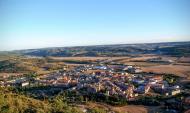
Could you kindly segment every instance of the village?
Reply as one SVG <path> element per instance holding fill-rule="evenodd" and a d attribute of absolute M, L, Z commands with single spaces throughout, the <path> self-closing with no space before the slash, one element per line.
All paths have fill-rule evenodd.
<path fill-rule="evenodd" d="M 86 95 L 88 96 L 95 95 L 111 97 L 117 96 L 121 98 L 125 99 L 129 102 L 138 102 L 141 98 L 150 97 L 154 98 L 157 97 L 161 97 L 165 99 L 165 107 L 167 103 L 171 108 L 178 108 L 176 107 L 182 108 L 178 105 L 188 106 L 186 107 L 189 108 L 190 102 L 190 96 L 181 96 L 180 100 L 175 97 L 179 95 L 184 95 L 186 89 L 181 85 L 177 82 L 178 80 L 171 77 L 167 78 L 165 74 L 150 73 L 146 73 L 141 70 L 141 67 L 129 65 L 124 65 L 120 64 L 114 65 L 108 65 L 104 63 L 95 64 L 85 64 L 81 65 L 69 66 L 65 65 L 61 70 L 57 70 L 48 74 L 37 76 L 33 74 L 29 76 L 27 75 L 13 74 L 1 76 L 0 81 L 0 87 L 10 87 L 24 89 L 36 87 L 39 89 L 37 90 L 30 90 L 30 94 L 34 94 L 38 97 L 44 96 L 49 97 L 55 93 L 58 89 L 58 92 L 67 91 L 76 91 L 80 93 L 80 95 Z M 164 104 L 160 100 L 155 104 L 154 100 L 151 105 L 159 105 Z M 76 101 L 76 97 L 72 97 L 71 101 Z M 48 86 L 47 90 L 43 89 Z M 145 104 L 149 101 L 145 99 L 146 103 Z M 170 106 L 171 104 L 174 106 Z"/>
<path fill-rule="evenodd" d="M 74 90 L 79 90 L 83 88 L 86 88 L 87 93 L 102 93 L 109 96 L 110 95 L 119 95 L 124 97 L 128 99 L 132 99 L 140 95 L 152 94 L 153 95 L 159 95 L 172 96 L 181 93 L 182 89 L 181 86 L 177 85 L 178 84 L 173 85 L 169 84 L 165 79 L 164 81 L 163 75 L 160 75 L 152 73 L 143 73 L 140 67 L 129 66 L 119 65 L 105 65 L 101 64 L 99 65 L 95 65 L 91 64 L 93 65 L 87 65 L 77 66 L 73 69 L 68 71 L 64 70 L 33 78 L 33 81 L 29 80 L 28 77 L 21 77 L 17 78 L 16 76 L 12 76 L 10 77 L 6 75 L 0 83 L 1 87 L 15 86 L 16 87 L 20 86 L 21 87 L 26 87 L 30 85 L 35 84 L 46 86 L 57 86 L 67 88 Z M 154 93 L 150 93 L 153 89 Z M 6 80 L 7 77 L 7 82 Z"/>

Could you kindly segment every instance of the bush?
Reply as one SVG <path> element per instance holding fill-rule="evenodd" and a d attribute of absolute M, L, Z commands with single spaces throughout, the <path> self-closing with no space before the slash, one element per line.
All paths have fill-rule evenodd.
<path fill-rule="evenodd" d="M 89 113 L 108 113 L 108 111 L 104 109 L 99 107 L 95 107 L 95 108 L 89 110 Z"/>

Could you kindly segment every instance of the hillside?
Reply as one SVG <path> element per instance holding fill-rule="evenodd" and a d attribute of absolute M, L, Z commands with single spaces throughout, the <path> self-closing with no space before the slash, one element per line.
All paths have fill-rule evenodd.
<path fill-rule="evenodd" d="M 38 56 L 42 57 L 47 56 L 65 57 L 76 56 L 120 56 L 133 56 L 139 54 L 156 54 L 161 55 L 180 56 L 190 56 L 190 49 L 189 51 L 190 46 L 190 42 L 169 42 L 167 43 L 158 43 L 138 44 L 128 44 L 108 45 L 104 45 L 92 46 L 88 46 L 68 47 L 61 47 L 51 48 L 35 49 L 25 50 L 13 51 L 13 53 L 18 53 L 23 55 Z"/>
<path fill-rule="evenodd" d="M 7 89 L 0 89 L 0 113 L 73 113 L 73 112 L 77 113 L 81 113 L 82 112 L 78 110 L 74 107 L 72 107 L 66 104 L 65 102 L 61 101 L 61 98 L 56 98 L 51 101 L 45 100 L 44 101 L 40 100 L 33 99 L 29 97 L 23 96 L 25 95 L 17 94 L 12 92 Z"/>
<path fill-rule="evenodd" d="M 16 94 L 11 92 L 7 90 L 0 89 L 0 111 L 1 113 L 5 113 L 22 112 L 49 112 L 51 108 L 51 106 L 47 103 L 41 101 L 26 97 L 26 96 Z"/>

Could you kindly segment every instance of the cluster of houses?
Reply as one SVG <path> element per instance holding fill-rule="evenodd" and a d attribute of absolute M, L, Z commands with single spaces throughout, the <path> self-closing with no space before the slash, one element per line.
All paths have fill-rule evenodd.
<path fill-rule="evenodd" d="M 123 97 L 129 100 L 138 100 L 138 97 L 149 95 L 156 95 L 170 97 L 164 101 L 166 109 L 176 109 L 179 108 L 180 110 L 182 105 L 186 109 L 190 109 L 190 95 L 183 98 L 170 98 L 173 96 L 182 93 L 182 87 L 176 84 L 170 84 L 165 80 L 164 75 L 151 73 L 144 73 L 140 67 L 133 66 L 119 65 L 113 65 L 97 64 L 99 65 L 91 64 L 87 64 L 85 65 L 76 65 L 70 69 L 63 68 L 65 69 L 54 72 L 36 77 L 32 79 L 22 75 L 23 74 L 5 74 L 0 76 L 0 87 L 7 87 L 11 86 L 16 87 L 22 87 L 41 86 L 52 86 L 51 88 L 55 89 L 58 88 L 62 90 L 72 90 L 84 92 L 86 96 L 86 94 L 97 94 L 109 96 L 118 95 L 119 97 Z M 186 89 L 183 89 L 183 93 L 184 91 Z"/>
<path fill-rule="evenodd" d="M 142 70 L 138 67 L 128 66 L 114 66 L 105 68 L 105 66 L 103 66 L 104 68 L 102 69 L 101 65 L 100 68 L 90 75 L 87 75 L 83 82 L 79 82 L 77 86 L 79 90 L 81 87 L 86 87 L 92 90 L 87 90 L 93 92 L 98 93 L 103 91 L 107 93 L 107 95 L 112 95 L 116 94 L 119 95 L 124 96 L 127 98 L 132 98 L 136 96 L 148 93 L 151 89 L 156 93 L 161 94 L 166 96 L 175 95 L 181 93 L 181 89 L 179 85 L 172 86 L 167 83 L 167 81 L 163 80 L 163 75 L 161 75 L 141 74 Z M 92 79 L 90 83 L 88 83 L 88 80 L 86 80 L 90 78 Z M 92 69 L 94 68 L 89 68 Z"/>
<path fill-rule="evenodd" d="M 9 86 L 17 87 L 21 87 L 19 86 L 24 87 L 29 85 L 29 79 L 28 78 L 23 76 L 23 74 L 9 73 L 10 74 L 5 73 L 5 74 L 2 75 L 4 76 L 0 76 L 0 87 L 11 87 Z"/>
<path fill-rule="evenodd" d="M 163 75 L 146 74 L 142 73 L 142 70 L 138 67 L 131 66 L 117 65 L 79 65 L 81 66 L 77 66 L 73 69 L 68 71 L 59 71 L 55 72 L 45 75 L 36 77 L 34 81 L 31 83 L 35 84 L 49 86 L 56 86 L 70 88 L 73 90 L 78 90 L 85 89 L 87 94 L 88 93 L 99 93 L 104 94 L 109 96 L 112 95 L 119 95 L 131 99 L 129 98 L 134 98 L 139 95 L 145 95 L 151 91 L 155 93 L 167 96 L 179 94 L 181 91 L 181 87 L 176 85 L 174 86 L 169 85 L 163 78 Z M 0 81 L 0 85 L 3 87 L 8 86 L 18 86 L 25 87 L 30 85 L 31 84 L 27 77 L 23 77 L 19 78 L 6 81 Z"/>

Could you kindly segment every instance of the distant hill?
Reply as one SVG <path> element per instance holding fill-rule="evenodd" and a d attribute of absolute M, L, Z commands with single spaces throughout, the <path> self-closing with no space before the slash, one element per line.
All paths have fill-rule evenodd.
<path fill-rule="evenodd" d="M 140 54 L 157 54 L 175 56 L 190 56 L 190 42 L 167 42 L 163 43 L 152 43 L 132 44 L 126 44 L 108 45 L 104 45 L 90 46 L 86 46 L 66 47 L 54 47 L 50 48 L 34 49 L 25 50 L 13 51 L 13 53 L 18 53 L 23 55 L 38 56 L 43 56 L 41 57 L 50 56 L 59 56 L 63 57 L 76 56 L 128 56 Z"/>

